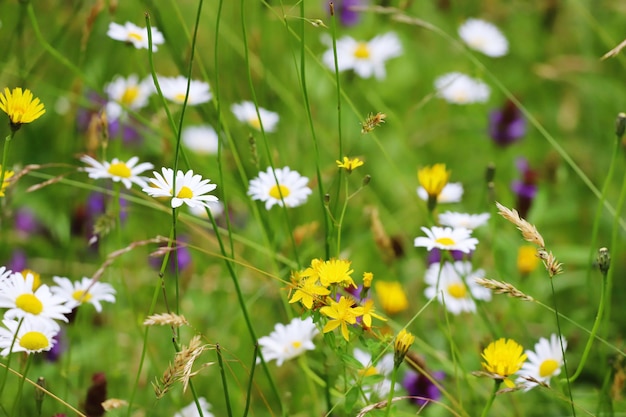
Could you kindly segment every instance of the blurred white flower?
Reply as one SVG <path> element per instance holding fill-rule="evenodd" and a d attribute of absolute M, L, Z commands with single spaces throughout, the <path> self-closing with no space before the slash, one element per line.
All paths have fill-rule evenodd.
<path fill-rule="evenodd" d="M 444 186 L 442 191 L 437 198 L 437 203 L 451 203 L 460 202 L 462 198 L 463 194 L 463 187 L 461 183 L 449 183 Z M 417 188 L 417 193 L 420 198 L 425 201 L 428 201 L 428 196 L 427 191 L 421 186 Z"/>
<path fill-rule="evenodd" d="M 60 329 L 58 326 L 54 326 L 53 322 L 31 317 L 25 317 L 22 319 L 13 319 L 5 318 L 2 322 L 6 328 L 0 327 L 0 356 L 6 356 L 11 353 L 17 352 L 36 353 L 50 350 L 55 343 L 54 336 L 57 335 Z"/>
<path fill-rule="evenodd" d="M 188 79 L 184 76 L 168 77 L 159 76 L 158 80 L 163 96 L 173 102 L 180 104 L 184 103 L 187 90 Z M 212 96 L 209 84 L 203 81 L 191 80 L 190 82 L 189 93 L 187 104 L 191 106 L 205 103 L 211 100 Z"/>
<path fill-rule="evenodd" d="M 202 410 L 202 414 L 198 413 L 198 408 L 195 402 L 193 401 L 187 406 L 182 409 L 173 416 L 175 417 L 200 417 L 201 415 L 205 417 L 215 417 L 210 411 L 211 406 L 204 397 L 199 397 L 198 402 Z"/>
<path fill-rule="evenodd" d="M 107 34 L 112 39 L 125 42 L 132 45 L 138 49 L 148 49 L 149 45 L 147 28 L 140 27 L 130 22 L 127 22 L 123 25 L 111 22 L 108 29 Z M 164 44 L 164 39 L 163 35 L 157 28 L 151 27 L 153 53 L 158 50 L 157 45 Z"/>
<path fill-rule="evenodd" d="M 115 290 L 109 283 L 93 282 L 92 278 L 83 277 L 81 281 L 72 282 L 66 277 L 53 276 L 53 280 L 57 285 L 50 288 L 53 294 L 57 295 L 66 299 L 66 306 L 73 309 L 83 304 L 88 303 L 93 305 L 97 312 L 102 312 L 102 307 L 101 302 L 105 301 L 112 303 L 116 302 L 115 294 Z"/>
<path fill-rule="evenodd" d="M 490 90 L 488 86 L 480 80 L 471 77 L 465 74 L 457 72 L 451 72 L 438 77 L 435 81 L 435 86 L 438 96 L 453 104 L 470 104 L 480 102 L 486 102 L 490 94 Z"/>
<path fill-rule="evenodd" d="M 508 51 L 508 41 L 499 29 L 494 25 L 486 21 L 474 18 L 469 18 L 459 28 L 458 32 L 461 39 L 471 48 L 491 57 L 500 57 L 506 55 Z"/>
<path fill-rule="evenodd" d="M 204 155 L 215 154 L 218 152 L 219 140 L 217 133 L 210 125 L 202 125 L 200 126 L 190 126 L 183 129 L 181 136 L 182 141 L 185 146 L 196 153 Z"/>
<path fill-rule="evenodd" d="M 277 323 L 274 329 L 269 336 L 261 337 L 258 341 L 263 357 L 267 361 L 276 360 L 276 365 L 281 366 L 285 361 L 298 356 L 309 350 L 316 349 L 312 340 L 319 332 L 310 316 L 304 319 L 296 317 L 289 324 L 285 325 Z"/>
<path fill-rule="evenodd" d="M 348 36 L 343 37 L 336 42 L 337 58 L 337 67 L 340 72 L 352 69 L 358 75 L 363 78 L 369 78 L 373 76 L 380 80 L 384 79 L 386 75 L 385 62 L 390 59 L 402 55 L 402 45 L 397 35 L 391 31 L 385 34 L 377 36 L 368 42 L 362 41 L 358 41 Z M 335 60 L 333 51 L 332 47 L 324 53 L 322 59 L 326 66 L 333 71 L 335 70 Z"/>
<path fill-rule="evenodd" d="M 472 230 L 487 223 L 490 217 L 490 213 L 472 214 L 462 213 L 447 211 L 447 212 L 439 214 L 439 224 L 456 228 L 460 227 Z"/>
<path fill-rule="evenodd" d="M 238 104 L 233 104 L 230 109 L 238 120 L 249 125 L 257 130 L 261 130 L 261 122 L 263 126 L 263 129 L 267 132 L 273 132 L 276 130 L 276 126 L 279 120 L 279 116 L 277 113 L 269 111 L 260 107 L 258 109 L 260 117 L 260 122 L 256 111 L 256 107 L 253 102 L 245 101 Z"/>
<path fill-rule="evenodd" d="M 353 352 L 354 358 L 363 365 L 363 369 L 359 370 L 359 374 L 364 377 L 376 375 L 380 375 L 384 377 L 381 381 L 371 385 L 365 384 L 362 387 L 364 393 L 368 399 L 373 392 L 379 399 L 386 398 L 391 388 L 391 382 L 388 378 L 393 370 L 394 362 L 394 354 L 392 353 L 385 354 L 376 364 L 373 364 L 371 355 L 367 352 L 357 348 L 355 348 Z"/>
<path fill-rule="evenodd" d="M 432 228 L 421 227 L 422 231 L 428 236 L 424 237 L 417 237 L 414 241 L 414 246 L 419 247 L 424 247 L 429 251 L 435 248 L 442 250 L 455 250 L 468 253 L 475 249 L 479 240 L 471 236 L 472 231 L 464 228 L 457 228 L 433 226 Z"/>
<path fill-rule="evenodd" d="M 114 121 L 125 115 L 125 110 L 127 109 L 135 111 L 144 107 L 148 104 L 149 97 L 154 91 L 153 82 L 150 77 L 140 81 L 137 75 L 133 74 L 127 78 L 116 76 L 113 81 L 104 86 L 104 90 L 107 95 L 108 101 L 106 105 L 106 114 L 109 121 Z"/>

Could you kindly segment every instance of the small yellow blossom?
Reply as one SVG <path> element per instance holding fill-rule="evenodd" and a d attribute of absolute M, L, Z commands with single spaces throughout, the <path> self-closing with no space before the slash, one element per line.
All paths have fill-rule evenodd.
<path fill-rule="evenodd" d="M 362 319 L 363 324 L 368 328 L 371 328 L 372 322 L 372 317 L 376 318 L 383 321 L 388 320 L 374 312 L 374 300 L 368 299 L 362 306 L 363 310 Z"/>
<path fill-rule="evenodd" d="M 363 275 L 363 287 L 367 289 L 368 289 L 372 286 L 371 285 L 373 278 L 373 273 L 369 272 L 364 272 Z"/>
<path fill-rule="evenodd" d="M 420 184 L 426 191 L 429 197 L 438 197 L 449 180 L 450 175 L 450 171 L 447 171 L 445 164 L 436 164 L 432 166 L 428 166 L 418 170 L 418 179 Z"/>
<path fill-rule="evenodd" d="M 482 363 L 483 368 L 488 372 L 502 378 L 508 387 L 513 387 L 514 383 L 507 378 L 520 370 L 527 357 L 521 345 L 511 339 L 500 338 L 487 346 L 482 353 L 482 358 L 486 361 Z"/>
<path fill-rule="evenodd" d="M 539 259 L 537 255 L 537 251 L 535 247 L 529 245 L 525 245 L 518 248 L 517 262 L 517 266 L 518 270 L 522 275 L 526 275 L 532 272 L 536 269 L 539 264 Z"/>
<path fill-rule="evenodd" d="M 382 308 L 389 315 L 395 314 L 403 311 L 408 308 L 408 300 L 401 283 L 394 281 L 390 282 L 386 281 L 377 281 L 375 284 L 375 289 Z"/>
<path fill-rule="evenodd" d="M 4 197 L 5 195 L 5 191 L 10 184 L 10 180 L 14 175 L 14 171 L 12 171 L 8 170 L 4 172 L 4 178 L 2 181 L 2 185 L 0 188 L 0 197 Z M 0 164 L 0 171 L 2 171 L 2 167 Z"/>
<path fill-rule="evenodd" d="M 406 331 L 406 329 L 402 329 L 398 334 L 395 341 L 394 346 L 394 364 L 396 368 L 399 367 L 415 339 L 415 338 L 411 333 Z"/>
<path fill-rule="evenodd" d="M 346 341 L 349 341 L 349 334 L 347 324 L 352 324 L 356 323 L 356 318 L 363 314 L 363 307 L 353 307 L 353 301 L 343 296 L 342 295 L 338 303 L 332 300 L 330 306 L 325 306 L 320 309 L 321 313 L 330 318 L 330 319 L 323 328 L 323 333 L 329 332 L 340 326 L 342 335 Z"/>
<path fill-rule="evenodd" d="M 350 173 L 355 169 L 363 165 L 364 163 L 363 161 L 358 158 L 349 159 L 348 157 L 343 157 L 343 162 L 338 160 L 336 162 L 338 166 L 338 168 L 342 168 L 344 169 L 349 173 Z"/>
<path fill-rule="evenodd" d="M 289 301 L 289 303 L 294 303 L 300 301 L 308 310 L 312 309 L 313 305 L 314 298 L 318 298 L 315 296 L 324 296 L 330 294 L 330 291 L 326 288 L 318 284 L 317 281 L 310 278 L 304 278 L 299 281 L 298 288 L 293 296 Z"/>
<path fill-rule="evenodd" d="M 8 88 L 4 88 L 4 93 L 0 93 L 0 109 L 6 113 L 10 119 L 11 125 L 14 130 L 18 129 L 22 124 L 29 123 L 37 119 L 45 113 L 44 105 L 40 102 L 39 98 L 34 98 L 32 92 L 27 89 L 18 88 L 14 88 L 12 93 Z"/>
<path fill-rule="evenodd" d="M 319 279 L 322 286 L 327 287 L 332 284 L 338 284 L 344 287 L 357 287 L 350 275 L 354 272 L 350 268 L 351 262 L 347 260 L 342 260 L 332 259 L 322 263 L 318 268 Z"/>

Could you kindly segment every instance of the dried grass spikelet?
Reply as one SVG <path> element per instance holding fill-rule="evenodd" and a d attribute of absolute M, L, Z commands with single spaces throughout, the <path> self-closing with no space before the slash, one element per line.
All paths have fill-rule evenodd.
<path fill-rule="evenodd" d="M 529 242 L 533 243 L 542 248 L 545 248 L 544 239 L 537 230 L 536 227 L 520 217 L 516 209 L 510 209 L 497 202 L 495 203 L 498 209 L 498 213 L 507 220 L 514 224 L 522 233 L 523 238 Z"/>
<path fill-rule="evenodd" d="M 188 322 L 184 316 L 171 313 L 164 313 L 162 314 L 155 314 L 147 317 L 143 323 L 143 325 L 147 326 L 160 325 L 168 325 L 176 327 L 181 327 L 184 325 L 188 325 Z"/>
<path fill-rule="evenodd" d="M 393 242 L 385 230 L 383 225 L 380 219 L 378 209 L 372 206 L 366 209 L 369 213 L 370 220 L 371 224 L 370 228 L 374 238 L 375 243 L 382 255 L 385 262 L 389 262 L 393 260 L 395 256 L 395 252 L 393 246 Z"/>
<path fill-rule="evenodd" d="M 154 382 L 153 386 L 157 399 L 162 398 L 171 388 L 176 381 L 180 382 L 183 386 L 183 392 L 186 391 L 190 378 L 196 374 L 196 372 L 192 372 L 192 368 L 195 361 L 204 351 L 208 349 L 208 345 L 201 344 L 201 337 L 197 335 L 191 339 L 188 346 L 182 346 L 180 351 L 175 356 L 174 363 L 168 366 L 161 379 Z"/>
<path fill-rule="evenodd" d="M 120 408 L 125 406 L 128 405 L 127 401 L 119 399 L 113 398 L 109 399 L 108 399 L 101 404 L 104 410 L 107 411 Z"/>
<path fill-rule="evenodd" d="M 476 278 L 475 282 L 482 286 L 491 290 L 497 294 L 508 294 L 510 297 L 519 298 L 525 301 L 535 301 L 531 296 L 527 295 L 516 288 L 512 285 L 508 283 L 490 279 L 482 278 Z"/>
<path fill-rule="evenodd" d="M 545 267 L 549 274 L 551 278 L 563 272 L 562 265 L 555 257 L 552 253 L 545 250 L 545 248 L 540 248 L 537 252 L 539 257 L 543 262 Z"/>
<path fill-rule="evenodd" d="M 386 114 L 379 112 L 375 113 L 377 114 L 370 113 L 364 122 L 362 122 L 362 126 L 361 133 L 366 134 L 372 131 L 381 124 L 385 122 Z"/>

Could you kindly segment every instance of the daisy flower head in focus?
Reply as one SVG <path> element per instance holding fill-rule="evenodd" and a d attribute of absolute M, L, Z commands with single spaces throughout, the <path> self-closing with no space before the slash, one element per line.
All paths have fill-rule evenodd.
<path fill-rule="evenodd" d="M 208 402 L 205 397 L 199 397 L 198 402 L 202 411 L 201 415 L 196 404 L 194 400 L 188 405 L 175 414 L 174 417 L 198 417 L 202 416 L 207 417 L 214 417 L 214 415 L 210 412 L 211 406 Z"/>
<path fill-rule="evenodd" d="M 153 80 L 149 77 L 140 81 L 136 74 L 132 74 L 127 78 L 117 76 L 103 88 L 109 100 L 105 106 L 107 119 L 111 122 L 115 121 L 126 116 L 125 109 L 136 111 L 147 106 L 149 98 L 154 91 Z"/>
<path fill-rule="evenodd" d="M 437 96 L 442 98 L 452 104 L 468 104 L 486 102 L 490 95 L 490 88 L 482 81 L 471 77 L 465 74 L 457 72 L 451 72 L 438 77 L 435 81 L 435 87 L 437 91 Z"/>
<path fill-rule="evenodd" d="M 315 346 L 312 341 L 319 332 L 310 316 L 304 319 L 296 317 L 287 325 L 277 323 L 274 329 L 269 336 L 261 337 L 258 341 L 263 357 L 267 361 L 276 360 L 276 365 L 281 366 L 286 361 L 301 355 L 308 350 L 314 350 Z"/>
<path fill-rule="evenodd" d="M 447 212 L 439 214 L 439 223 L 442 225 L 457 228 L 464 228 L 472 230 L 483 225 L 487 224 L 490 217 L 490 213 L 472 214 L 462 213 L 447 211 Z"/>
<path fill-rule="evenodd" d="M 181 136 L 181 139 L 183 143 L 187 148 L 200 155 L 210 155 L 218 153 L 219 141 L 217 133 L 210 125 L 200 125 L 198 126 L 189 126 L 183 129 Z"/>
<path fill-rule="evenodd" d="M 549 340 L 545 338 L 540 338 L 533 351 L 526 350 L 527 360 L 518 373 L 519 377 L 516 382 L 523 385 L 526 392 L 542 383 L 549 385 L 551 377 L 560 375 L 562 365 L 564 365 L 563 352 L 567 347 L 567 341 L 559 337 L 555 334 L 552 334 Z M 561 348 L 561 340 L 563 345 L 563 351 Z"/>
<path fill-rule="evenodd" d="M 184 103 L 186 97 L 188 80 L 185 76 L 169 77 L 158 76 L 158 80 L 163 96 L 172 102 L 180 104 Z M 191 79 L 189 89 L 189 95 L 187 99 L 187 105 L 193 106 L 205 103 L 211 100 L 212 96 L 209 84 L 205 82 Z"/>
<path fill-rule="evenodd" d="M 437 204 L 453 203 L 460 202 L 462 198 L 464 192 L 463 187 L 461 183 L 456 182 L 454 183 L 447 183 L 440 192 L 437 197 Z M 422 186 L 417 187 L 417 193 L 420 198 L 425 201 L 429 202 L 429 196 L 427 190 Z"/>
<path fill-rule="evenodd" d="M 148 49 L 149 45 L 148 32 L 147 28 L 140 27 L 130 22 L 126 22 L 123 26 L 112 21 L 108 26 L 107 36 L 115 40 L 121 41 L 133 46 L 138 49 Z M 154 27 L 151 28 L 152 46 L 152 51 L 156 52 L 158 49 L 157 45 L 164 44 L 164 39 L 163 35 L 159 30 Z"/>
<path fill-rule="evenodd" d="M 215 189 L 216 185 L 210 183 L 210 179 L 203 179 L 199 174 L 194 174 L 192 169 L 186 172 L 179 170 L 177 171 L 175 184 L 176 189 L 173 193 L 174 177 L 174 173 L 172 169 L 163 167 L 161 172 L 153 171 L 155 178 L 149 178 L 149 184 L 142 190 L 149 195 L 156 198 L 163 197 L 171 197 L 171 208 L 179 208 L 183 203 L 191 207 L 196 206 L 202 206 L 209 207 L 208 203 L 218 201 L 217 197 L 207 194 Z"/>
<path fill-rule="evenodd" d="M 126 189 L 130 189 L 133 183 L 143 188 L 147 186 L 146 178 L 138 175 L 145 171 L 154 168 L 153 164 L 145 162 L 138 164 L 139 158 L 135 156 L 130 158 L 127 162 L 120 161 L 118 158 L 113 158 L 112 162 L 105 161 L 101 163 L 88 155 L 84 155 L 79 159 L 90 166 L 83 168 L 88 174 L 89 177 L 94 179 L 109 178 L 115 182 L 122 182 Z"/>
<path fill-rule="evenodd" d="M 508 42 L 506 38 L 496 26 L 484 20 L 473 18 L 469 18 L 458 28 L 458 33 L 463 42 L 471 48 L 491 57 L 500 57 L 506 55 L 508 51 Z"/>
<path fill-rule="evenodd" d="M 231 111 L 240 122 L 246 123 L 253 128 L 260 131 L 262 126 L 264 131 L 269 132 L 274 132 L 279 121 L 279 115 L 276 113 L 265 109 L 259 106 L 257 115 L 257 109 L 254 103 L 250 101 L 244 101 L 244 102 L 233 104 L 231 107 Z"/>
<path fill-rule="evenodd" d="M 384 377 L 381 381 L 370 385 L 366 383 L 362 387 L 363 391 L 368 399 L 373 393 L 378 398 L 385 398 L 388 394 L 391 388 L 391 382 L 388 378 L 393 370 L 394 364 L 394 355 L 391 353 L 386 354 L 375 364 L 372 363 L 372 357 L 369 353 L 358 348 L 355 348 L 353 352 L 354 358 L 364 367 L 358 371 L 358 373 L 361 380 L 365 377 L 379 375 Z"/>
<path fill-rule="evenodd" d="M 446 309 L 453 314 L 457 315 L 463 312 L 476 312 L 476 300 L 491 301 L 492 294 L 490 290 L 476 283 L 476 278 L 484 278 L 484 271 L 479 269 L 473 272 L 471 263 L 464 261 L 457 261 L 453 263 L 448 262 L 431 264 L 425 274 L 425 282 L 428 286 L 425 291 L 425 296 L 430 299 L 436 297 L 440 303 L 445 304 Z"/>
<path fill-rule="evenodd" d="M 15 352 L 25 352 L 28 354 L 49 351 L 55 343 L 55 337 L 58 333 L 60 329 L 53 321 L 48 321 L 30 317 L 25 317 L 22 319 L 13 319 L 5 318 L 2 322 L 5 327 L 0 327 L 0 356 L 5 356 Z"/>
<path fill-rule="evenodd" d="M 337 66 L 339 71 L 353 70 L 356 74 L 362 78 L 370 78 L 374 75 L 379 81 L 386 77 L 385 62 L 390 59 L 402 55 L 402 45 L 397 35 L 393 32 L 389 32 L 385 34 L 377 36 L 368 42 L 362 41 L 358 41 L 348 36 L 343 37 L 336 42 L 337 58 Z M 335 70 L 335 61 L 332 47 L 325 52 L 322 58 L 327 67 L 333 71 Z"/>
<path fill-rule="evenodd" d="M 42 116 L 45 112 L 44 105 L 40 102 L 39 98 L 35 98 L 30 90 L 17 87 L 12 91 L 8 88 L 4 88 L 4 92 L 0 92 L 0 110 L 4 111 L 9 117 L 12 130 L 15 131 L 20 128 L 22 124 L 30 123 Z"/>
<path fill-rule="evenodd" d="M 464 228 L 455 228 L 434 226 L 430 228 L 422 227 L 422 231 L 426 234 L 426 237 L 417 237 L 414 241 L 414 246 L 419 247 L 424 247 L 429 251 L 435 248 L 443 250 L 457 250 L 465 253 L 469 253 L 476 248 L 479 240 L 471 236 L 472 230 Z"/>
<path fill-rule="evenodd" d="M 305 203 L 312 191 L 307 185 L 309 178 L 301 176 L 297 171 L 292 171 L 289 167 L 279 168 L 273 171 L 269 166 L 265 172 L 259 172 L 258 176 L 250 181 L 248 194 L 254 200 L 258 200 L 264 202 L 267 210 L 271 209 L 274 205 L 283 206 L 283 202 L 286 207 L 296 207 Z"/>
<path fill-rule="evenodd" d="M 5 319 L 20 319 L 24 317 L 31 317 L 38 320 L 50 321 L 53 327 L 60 327 L 54 320 L 69 321 L 65 315 L 72 311 L 65 305 L 66 299 L 53 294 L 48 286 L 44 284 L 33 290 L 35 276 L 27 272 L 25 276 L 19 272 L 15 272 L 9 277 L 4 279 L 0 288 L 0 307 L 9 309 L 4 314 Z"/>
<path fill-rule="evenodd" d="M 83 304 L 88 303 L 93 305 L 97 312 L 102 312 L 102 307 L 101 302 L 108 302 L 113 303 L 116 301 L 115 294 L 115 290 L 109 283 L 94 282 L 91 278 L 83 277 L 81 281 L 72 282 L 68 278 L 55 276 L 54 275 L 53 280 L 57 285 L 50 288 L 53 294 L 63 297 L 66 301 L 66 306 L 73 309 Z"/>

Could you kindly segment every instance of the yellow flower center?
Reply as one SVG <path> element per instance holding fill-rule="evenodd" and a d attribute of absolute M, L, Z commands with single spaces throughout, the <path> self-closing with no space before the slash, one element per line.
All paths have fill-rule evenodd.
<path fill-rule="evenodd" d="M 454 94 L 454 100 L 458 103 L 464 103 L 468 101 L 468 96 L 466 91 L 459 91 Z"/>
<path fill-rule="evenodd" d="M 127 178 L 131 177 L 131 171 L 128 167 L 124 162 L 117 162 L 111 164 L 107 171 L 110 174 L 119 177 Z"/>
<path fill-rule="evenodd" d="M 457 299 L 461 299 L 466 298 L 467 294 L 467 290 L 466 286 L 462 283 L 454 283 L 449 285 L 448 286 L 448 293 L 453 297 Z"/>
<path fill-rule="evenodd" d="M 38 351 L 48 347 L 50 343 L 47 337 L 43 333 L 35 331 L 26 332 L 20 339 L 19 345 L 25 349 L 31 351 Z"/>
<path fill-rule="evenodd" d="M 260 130 L 261 126 L 261 123 L 259 118 L 255 116 L 248 119 L 248 121 L 249 125 L 258 130 Z"/>
<path fill-rule="evenodd" d="M 182 93 L 179 93 L 175 95 L 173 99 L 175 101 L 182 103 L 185 101 L 186 94 Z"/>
<path fill-rule="evenodd" d="M 297 349 L 301 348 L 302 347 L 302 343 L 299 341 L 294 341 L 291 343 L 294 348 Z"/>
<path fill-rule="evenodd" d="M 143 36 L 140 34 L 135 32 L 131 32 L 128 34 L 128 38 L 135 40 L 141 41 L 143 40 Z"/>
<path fill-rule="evenodd" d="M 370 53 L 367 42 L 360 42 L 354 52 L 354 56 L 359 59 L 366 59 L 370 57 Z"/>
<path fill-rule="evenodd" d="M 270 196 L 275 199 L 280 200 L 282 195 L 283 199 L 288 197 L 290 193 L 290 192 L 289 188 L 283 185 L 275 185 L 270 189 L 269 194 Z"/>
<path fill-rule="evenodd" d="M 193 194 L 192 190 L 186 186 L 183 186 L 180 190 L 176 197 L 179 198 L 184 199 L 193 198 L 194 195 Z"/>
<path fill-rule="evenodd" d="M 33 294 L 22 294 L 15 299 L 16 307 L 26 312 L 36 315 L 40 314 L 43 310 L 43 305 L 39 299 Z"/>
<path fill-rule="evenodd" d="M 378 373 L 377 369 L 375 367 L 371 366 L 370 366 L 358 371 L 361 376 L 367 377 L 368 376 L 377 375 Z"/>
<path fill-rule="evenodd" d="M 90 293 L 85 293 L 85 291 L 81 290 L 77 290 L 72 293 L 72 297 L 77 301 L 82 303 L 87 302 L 93 297 Z"/>
<path fill-rule="evenodd" d="M 448 237 L 443 237 L 436 239 L 436 242 L 442 245 L 447 246 L 451 246 L 455 244 L 456 242 L 452 239 Z"/>
<path fill-rule="evenodd" d="M 555 371 L 559 368 L 559 364 L 556 360 L 552 359 L 548 359 L 544 361 L 540 364 L 539 371 L 539 375 L 544 378 L 553 375 Z"/>
<path fill-rule="evenodd" d="M 139 87 L 137 86 L 133 86 L 126 88 L 120 100 L 121 104 L 128 106 L 132 104 L 136 99 L 139 94 Z"/>

